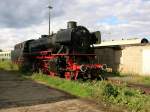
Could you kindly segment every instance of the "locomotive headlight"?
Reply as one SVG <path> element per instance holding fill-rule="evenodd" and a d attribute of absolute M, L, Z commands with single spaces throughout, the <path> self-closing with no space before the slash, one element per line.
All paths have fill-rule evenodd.
<path fill-rule="evenodd" d="M 88 66 L 82 65 L 80 67 L 81 72 L 86 72 L 88 68 L 86 67 Z"/>

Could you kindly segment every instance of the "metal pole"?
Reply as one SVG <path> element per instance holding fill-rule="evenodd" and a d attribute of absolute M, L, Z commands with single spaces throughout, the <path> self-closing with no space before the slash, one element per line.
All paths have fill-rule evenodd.
<path fill-rule="evenodd" d="M 51 24 L 50 18 L 51 16 L 51 12 L 50 12 L 52 8 L 50 5 L 50 0 L 49 3 L 49 7 L 48 5 L 49 11 L 49 37 L 51 33 L 50 23 Z"/>

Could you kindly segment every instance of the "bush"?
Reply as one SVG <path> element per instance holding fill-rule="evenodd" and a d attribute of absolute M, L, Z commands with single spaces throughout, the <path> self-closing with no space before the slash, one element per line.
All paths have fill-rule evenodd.
<path fill-rule="evenodd" d="M 107 84 L 103 86 L 105 87 L 102 88 L 104 88 L 103 93 L 102 95 L 108 97 L 112 97 L 110 96 L 116 97 L 118 94 L 117 88 L 116 88 L 109 83 L 105 83 Z"/>
<path fill-rule="evenodd" d="M 94 86 L 92 97 L 95 97 L 93 98 L 98 99 L 99 102 L 103 100 L 104 101 L 114 104 L 125 106 L 132 110 L 133 111 L 137 112 L 138 111 L 144 111 L 149 109 L 150 99 L 150 97 L 142 94 L 141 91 L 128 88 L 124 85 L 122 87 L 116 86 L 110 83 L 103 81 L 105 82 L 99 82 L 96 84 Z"/>

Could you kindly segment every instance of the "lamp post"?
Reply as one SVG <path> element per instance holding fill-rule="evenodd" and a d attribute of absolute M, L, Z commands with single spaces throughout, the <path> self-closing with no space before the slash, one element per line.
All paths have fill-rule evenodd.
<path fill-rule="evenodd" d="M 50 22 L 51 13 L 51 9 L 54 8 L 50 6 L 50 2 L 48 7 L 49 9 L 49 37 L 51 33 L 50 27 L 51 21 Z"/>

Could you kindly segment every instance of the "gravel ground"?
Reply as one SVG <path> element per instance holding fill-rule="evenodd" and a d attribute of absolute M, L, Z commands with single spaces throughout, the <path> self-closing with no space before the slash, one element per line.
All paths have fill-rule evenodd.
<path fill-rule="evenodd" d="M 42 84 L 37 83 L 30 80 L 25 80 L 19 77 L 20 76 L 9 72 L 4 72 L 0 71 L 0 112 L 104 112 L 104 108 L 101 106 L 94 103 L 88 101 L 82 100 L 66 93 L 53 88 L 48 87 Z"/>

